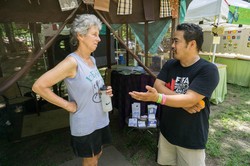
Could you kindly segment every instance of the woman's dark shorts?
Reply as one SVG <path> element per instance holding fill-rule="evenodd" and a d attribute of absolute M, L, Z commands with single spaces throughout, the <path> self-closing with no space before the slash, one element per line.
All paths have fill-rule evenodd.
<path fill-rule="evenodd" d="M 88 135 L 84 136 L 71 136 L 71 144 L 74 152 L 76 156 L 80 157 L 84 157 L 84 158 L 88 157 L 92 157 L 100 153 L 104 144 L 110 144 L 111 142 L 111 134 L 109 126 L 106 126 L 106 127 L 96 130 L 92 133 Z"/>

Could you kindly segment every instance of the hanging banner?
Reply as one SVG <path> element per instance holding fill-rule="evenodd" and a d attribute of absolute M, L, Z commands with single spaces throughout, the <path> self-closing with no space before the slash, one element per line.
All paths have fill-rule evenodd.
<path fill-rule="evenodd" d="M 229 9 L 228 19 L 228 23 L 235 24 L 241 24 L 250 25 L 250 9 L 243 8 L 234 6 L 230 6 Z"/>
<path fill-rule="evenodd" d="M 94 0 L 83 0 L 84 3 L 89 5 L 93 5 L 94 4 Z"/>
<path fill-rule="evenodd" d="M 66 11 L 71 10 L 78 7 L 79 5 L 77 0 L 58 0 L 60 5 L 60 7 L 62 11 Z"/>
<path fill-rule="evenodd" d="M 98 10 L 103 11 L 109 12 L 109 8 L 110 0 L 95 0 L 94 5 L 94 9 Z"/>

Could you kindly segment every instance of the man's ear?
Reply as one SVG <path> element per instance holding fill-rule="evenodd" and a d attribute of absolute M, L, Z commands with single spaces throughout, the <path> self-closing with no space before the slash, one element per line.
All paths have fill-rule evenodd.
<path fill-rule="evenodd" d="M 196 49 L 197 48 L 197 44 L 195 40 L 193 40 L 188 43 L 191 49 L 192 48 Z"/>

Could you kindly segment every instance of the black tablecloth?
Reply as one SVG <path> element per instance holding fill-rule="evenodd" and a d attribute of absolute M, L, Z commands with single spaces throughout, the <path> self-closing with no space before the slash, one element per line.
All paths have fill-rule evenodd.
<path fill-rule="evenodd" d="M 120 127 L 124 127 L 126 117 L 130 116 L 132 110 L 132 106 L 131 104 L 135 102 L 140 102 L 141 104 L 141 115 L 143 115 L 147 114 L 147 105 L 150 104 L 155 104 L 157 103 L 145 102 L 141 102 L 134 99 L 128 94 L 131 91 L 140 91 L 144 92 L 146 91 L 145 86 L 148 85 L 153 86 L 155 79 L 155 78 L 147 74 L 134 74 L 126 75 L 122 74 L 115 70 L 111 72 L 111 84 L 113 91 L 113 95 L 112 99 L 113 107 L 117 108 L 119 112 L 119 118 Z"/>

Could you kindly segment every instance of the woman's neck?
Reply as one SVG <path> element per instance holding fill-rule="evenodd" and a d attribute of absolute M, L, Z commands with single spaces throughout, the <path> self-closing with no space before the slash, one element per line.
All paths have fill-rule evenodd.
<path fill-rule="evenodd" d="M 76 51 L 75 52 L 77 55 L 84 59 L 89 59 L 91 54 L 91 53 L 86 52 L 86 50 L 84 49 L 82 49 L 78 47 Z"/>

